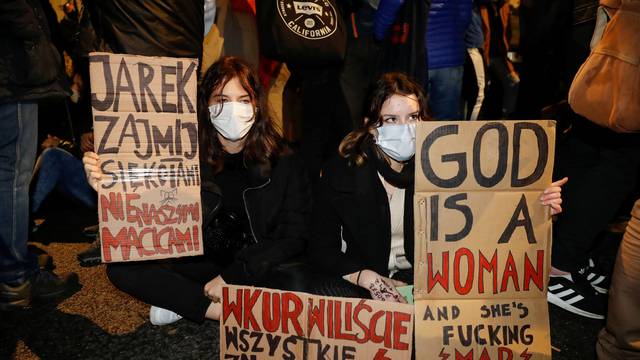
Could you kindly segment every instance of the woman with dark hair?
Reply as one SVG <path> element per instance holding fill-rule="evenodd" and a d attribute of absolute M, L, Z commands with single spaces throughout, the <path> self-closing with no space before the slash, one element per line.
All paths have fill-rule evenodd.
<path fill-rule="evenodd" d="M 301 162 L 282 141 L 267 113 L 264 92 L 257 76 L 244 61 L 231 57 L 226 57 L 213 64 L 202 78 L 198 93 L 198 110 L 201 165 L 201 187 L 205 256 L 170 260 L 135 263 L 109 264 L 106 269 L 110 280 L 120 289 L 152 305 L 150 313 L 151 323 L 158 325 L 170 323 L 184 317 L 199 322 L 209 319 L 218 319 L 221 311 L 221 286 L 225 283 L 268 287 L 287 290 L 303 291 L 306 284 L 300 264 L 293 261 L 304 249 L 308 232 L 307 226 L 311 200 L 307 178 Z M 90 182 L 95 189 L 100 178 L 99 160 L 96 154 L 85 155 L 85 168 Z"/>
<path fill-rule="evenodd" d="M 362 126 L 345 137 L 339 148 L 340 157 L 331 162 L 325 167 L 313 213 L 313 222 L 308 254 L 314 266 L 328 275 L 328 280 L 317 283 L 312 290 L 318 294 L 352 297 L 370 297 L 376 300 L 405 302 L 394 287 L 413 282 L 413 264 L 414 228 L 413 217 L 415 132 L 417 122 L 428 120 L 427 101 L 421 87 L 403 73 L 387 73 L 375 85 L 367 115 Z M 566 178 L 551 185 L 541 197 L 542 204 L 551 206 L 553 214 L 561 212 L 561 186 Z"/>

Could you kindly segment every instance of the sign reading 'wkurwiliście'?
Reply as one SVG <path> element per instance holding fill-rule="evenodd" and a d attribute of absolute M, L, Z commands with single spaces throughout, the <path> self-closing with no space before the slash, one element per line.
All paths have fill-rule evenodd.
<path fill-rule="evenodd" d="M 197 60 L 182 58 L 150 57 L 102 53 L 91 53 L 90 58 L 91 86 L 95 152 L 100 156 L 100 167 L 103 175 L 98 187 L 98 204 L 102 258 L 103 262 L 137 261 L 203 254 L 202 246 L 199 157 L 198 152 L 198 130 L 196 110 Z"/>
<path fill-rule="evenodd" d="M 220 321 L 220 360 L 310 359 L 373 360 L 411 360 L 413 327 L 413 306 L 405 304 L 358 299 L 320 296 L 297 292 L 229 285 L 223 288 L 222 305 L 223 309 Z"/>
<path fill-rule="evenodd" d="M 545 188 L 551 184 L 555 135 L 555 121 L 493 121 L 489 122 L 426 122 L 418 124 L 416 157 L 415 212 L 415 339 L 417 359 L 484 360 L 551 359 L 550 339 L 546 290 L 550 264 L 551 220 L 548 208 L 540 204 L 539 198 Z"/>

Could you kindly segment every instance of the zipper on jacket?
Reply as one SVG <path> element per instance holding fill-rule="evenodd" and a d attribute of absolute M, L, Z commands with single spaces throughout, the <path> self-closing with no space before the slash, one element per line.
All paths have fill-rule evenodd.
<path fill-rule="evenodd" d="M 217 211 L 220 207 L 222 203 L 222 201 L 218 201 L 218 202 L 214 208 L 209 212 L 207 218 L 208 218 L 212 217 L 210 215 Z M 210 225 L 208 224 L 203 224 L 203 227 L 206 226 Z"/>
<path fill-rule="evenodd" d="M 268 179 L 265 183 L 257 187 L 249 188 L 248 188 L 243 191 L 243 195 L 242 195 L 246 213 L 248 218 L 248 220 L 250 227 L 251 233 L 254 239 L 254 243 L 258 243 L 258 239 L 254 231 L 250 214 L 246 200 L 246 192 L 250 190 L 255 190 L 263 188 L 268 185 L 271 181 L 271 179 Z"/>

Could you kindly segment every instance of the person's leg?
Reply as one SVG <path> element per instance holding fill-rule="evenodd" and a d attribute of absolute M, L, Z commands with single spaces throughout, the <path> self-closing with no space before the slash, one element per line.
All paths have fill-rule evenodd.
<path fill-rule="evenodd" d="M 341 97 L 339 85 L 337 68 L 300 68 L 296 69 L 292 67 L 291 71 L 296 71 L 302 78 L 302 118 L 298 120 L 301 124 L 302 134 L 300 153 L 305 163 L 311 184 L 314 188 L 320 176 L 320 171 L 329 150 L 331 154 L 336 154 L 337 146 L 329 145 L 333 135 L 336 113 L 335 106 Z"/>
<path fill-rule="evenodd" d="M 464 66 L 453 67 L 429 70 L 429 106 L 432 112 L 433 118 L 437 120 L 459 120 L 461 117 L 461 98 L 463 74 Z"/>
<path fill-rule="evenodd" d="M 58 168 L 57 170 L 63 174 L 57 184 L 57 189 L 67 196 L 78 202 L 89 209 L 97 209 L 97 194 L 90 186 L 86 178 L 82 161 L 68 152 L 61 149 L 52 149 L 52 155 L 55 155 Z"/>
<path fill-rule="evenodd" d="M 138 263 L 113 263 L 107 265 L 107 274 L 111 282 L 121 290 L 151 305 L 172 311 L 186 318 L 199 323 L 204 321 L 206 312 L 211 302 L 204 294 L 204 284 L 219 274 L 219 270 L 216 265 L 200 258 L 180 259 L 169 262 L 154 261 Z"/>
<path fill-rule="evenodd" d="M 635 205 L 618 253 L 614 269 L 612 283 L 609 293 L 609 303 L 606 327 L 600 332 L 596 348 L 599 359 L 640 359 L 640 303 L 637 298 L 640 293 L 640 199 Z"/>
<path fill-rule="evenodd" d="M 471 48 L 467 50 L 472 62 L 477 82 L 477 95 L 470 115 L 468 120 L 477 120 L 484 100 L 485 79 L 484 62 L 483 57 L 478 48 Z"/>
<path fill-rule="evenodd" d="M 640 144 L 634 145 L 634 141 L 626 140 L 630 134 L 615 134 L 605 129 L 598 129 L 600 133 L 576 134 L 580 136 L 591 136 L 582 147 L 593 150 L 584 152 L 583 156 L 590 158 L 582 160 L 591 164 L 582 170 L 580 176 L 570 177 L 566 191 L 563 191 L 563 214 L 559 216 L 555 228 L 552 261 L 553 266 L 561 270 L 572 272 L 578 271 L 587 264 L 590 252 L 593 248 L 599 234 L 604 231 L 628 196 L 633 192 L 637 184 L 640 168 Z M 587 144 L 590 139 L 595 144 Z M 581 162 L 576 157 L 575 162 Z"/>
<path fill-rule="evenodd" d="M 36 213 L 46 198 L 56 187 L 61 175 L 64 170 L 58 163 L 57 157 L 57 149 L 53 148 L 49 148 L 44 150 L 38 159 L 37 159 L 31 183 L 30 199 L 31 203 L 31 212 Z"/>
<path fill-rule="evenodd" d="M 351 121 L 350 125 L 351 129 L 355 129 L 362 125 L 365 111 L 367 107 L 366 98 L 369 88 L 374 81 L 376 62 L 379 51 L 372 38 L 365 37 L 361 37 L 356 39 L 349 39 L 345 60 L 340 73 L 340 86 L 348 108 Z"/>
<path fill-rule="evenodd" d="M 36 153 L 37 123 L 37 103 L 9 103 L 0 105 L 0 161 L 0 225 L 0 282 L 13 282 L 26 278 L 37 270 L 37 262 L 35 256 L 29 254 L 27 249 L 29 210 L 28 189 Z"/>
<path fill-rule="evenodd" d="M 491 62 L 490 67 L 494 76 L 494 80 L 500 82 L 502 89 L 502 106 L 501 110 L 503 118 L 508 119 L 515 111 L 518 94 L 519 82 L 514 81 L 509 71 L 506 61 L 506 59 L 500 57 L 498 58 L 491 58 Z"/>

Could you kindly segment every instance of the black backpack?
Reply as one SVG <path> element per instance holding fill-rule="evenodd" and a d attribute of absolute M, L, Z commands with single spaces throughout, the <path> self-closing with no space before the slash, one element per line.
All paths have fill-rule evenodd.
<path fill-rule="evenodd" d="M 324 65 L 341 63 L 344 58 L 346 45 L 346 29 L 336 0 L 309 0 L 305 1 L 283 0 L 261 0 L 256 2 L 257 19 L 260 51 L 267 57 L 285 62 L 303 65 Z"/>

